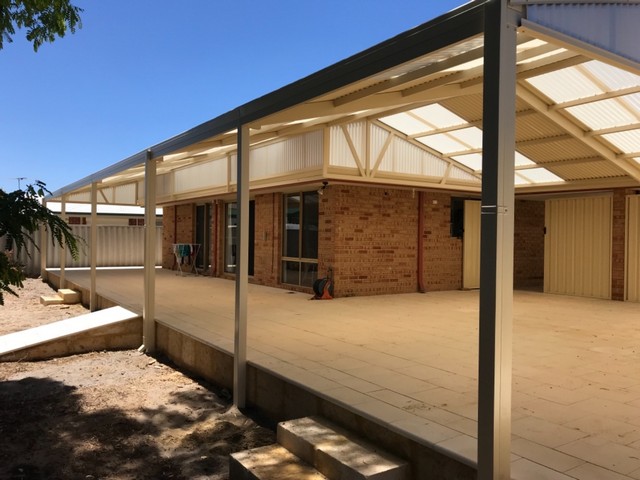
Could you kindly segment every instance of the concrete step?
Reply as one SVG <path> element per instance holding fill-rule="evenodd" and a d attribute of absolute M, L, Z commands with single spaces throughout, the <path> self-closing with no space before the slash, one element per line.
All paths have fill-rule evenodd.
<path fill-rule="evenodd" d="M 277 438 L 279 443 L 293 454 L 312 465 L 321 473 L 331 480 L 405 480 L 409 478 L 409 464 L 405 461 L 379 449 L 375 446 L 356 437 L 351 433 L 323 419 L 316 417 L 306 417 L 278 424 Z"/>
<path fill-rule="evenodd" d="M 40 297 L 40 302 L 41 304 L 46 306 L 51 305 L 63 304 L 63 298 L 57 295 L 43 295 L 41 296 Z"/>
<path fill-rule="evenodd" d="M 71 289 L 59 289 L 58 294 L 62 299 L 64 304 L 76 304 L 80 302 L 81 298 L 80 293 L 75 291 Z"/>
<path fill-rule="evenodd" d="M 277 444 L 236 453 L 230 455 L 229 480 L 328 480 L 325 476 L 321 475 L 318 471 L 283 447 Z"/>
<path fill-rule="evenodd" d="M 81 300 L 81 294 L 71 289 L 59 289 L 55 295 L 44 295 L 40 297 L 40 303 L 44 305 L 65 304 L 78 304 Z"/>

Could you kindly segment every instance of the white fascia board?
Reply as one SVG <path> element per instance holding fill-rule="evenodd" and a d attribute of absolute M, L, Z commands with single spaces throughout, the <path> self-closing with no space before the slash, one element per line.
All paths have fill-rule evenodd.
<path fill-rule="evenodd" d="M 144 215 L 145 211 L 144 207 L 129 206 L 123 205 L 105 205 L 97 204 L 97 214 L 124 215 Z M 65 214 L 91 214 L 91 204 L 73 203 L 67 203 L 65 206 Z M 61 213 L 61 202 L 47 202 L 47 206 L 53 213 Z M 161 207 L 156 209 L 156 215 L 161 216 L 163 212 Z"/>

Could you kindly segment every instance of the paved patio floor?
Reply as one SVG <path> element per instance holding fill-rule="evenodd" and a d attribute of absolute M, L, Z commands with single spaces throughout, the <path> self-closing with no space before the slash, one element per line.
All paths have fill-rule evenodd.
<path fill-rule="evenodd" d="M 291 379 L 366 416 L 391 424 L 394 428 L 460 458 L 476 462 L 478 292 L 456 291 L 310 301 L 310 295 L 250 284 L 249 293 L 248 361 Z M 514 346 L 512 476 L 517 479 L 590 479 L 607 480 L 640 479 L 640 304 L 520 292 L 515 293 L 514 318 Z M 203 276 L 181 276 L 172 271 L 157 270 L 156 293 L 157 321 L 227 351 L 233 350 L 234 282 Z M 98 293 L 133 311 L 142 312 L 143 270 L 98 270 Z M 88 287 L 90 274 L 85 270 L 66 270 L 67 279 Z"/>

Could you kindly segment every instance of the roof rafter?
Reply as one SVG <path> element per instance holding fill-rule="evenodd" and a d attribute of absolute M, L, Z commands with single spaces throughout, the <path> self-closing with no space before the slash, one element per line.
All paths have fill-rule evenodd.
<path fill-rule="evenodd" d="M 580 128 L 571 122 L 559 112 L 550 109 L 548 105 L 537 96 L 530 90 L 518 82 L 516 85 L 516 95 L 522 100 L 538 111 L 548 119 L 604 158 L 623 170 L 636 181 L 640 182 L 640 166 L 633 165 L 628 161 L 618 156 L 611 150 L 593 137 L 588 135 Z"/>
<path fill-rule="evenodd" d="M 564 109 L 575 106 L 591 103 L 598 101 L 616 98 L 636 93 L 640 93 L 640 86 L 635 86 L 627 88 L 608 92 L 564 102 L 561 102 L 551 106 L 550 109 L 553 110 Z"/>
<path fill-rule="evenodd" d="M 589 131 L 584 134 L 587 136 L 597 136 L 628 131 L 633 130 L 640 129 L 640 122 L 636 123 L 612 127 L 595 130 Z"/>

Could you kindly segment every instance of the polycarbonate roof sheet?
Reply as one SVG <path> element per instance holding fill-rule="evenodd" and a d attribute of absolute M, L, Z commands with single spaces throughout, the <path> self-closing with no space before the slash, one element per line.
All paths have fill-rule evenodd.
<path fill-rule="evenodd" d="M 482 169 L 482 153 L 472 153 L 470 154 L 458 155 L 451 157 L 455 160 L 477 172 L 480 172 Z M 515 164 L 516 168 L 518 167 L 531 166 L 536 164 L 519 152 L 517 150 L 515 153 Z"/>
<path fill-rule="evenodd" d="M 416 138 L 416 140 L 437 151 L 444 154 L 463 151 L 472 149 L 467 144 L 463 143 L 453 136 L 446 133 L 440 133 L 442 134 L 437 134 Z"/>
<path fill-rule="evenodd" d="M 560 48 L 531 57 L 523 59 L 517 62 L 518 65 L 526 64 L 536 62 L 545 58 L 551 57 L 559 54 L 567 50 L 563 48 Z"/>
<path fill-rule="evenodd" d="M 415 117 L 404 112 L 381 118 L 380 121 L 401 132 L 410 136 L 432 130 L 434 130 L 434 127 L 430 127 L 422 121 Z"/>
<path fill-rule="evenodd" d="M 458 130 L 448 133 L 462 143 L 473 149 L 478 149 L 482 148 L 482 130 L 474 126 L 467 128 Z"/>
<path fill-rule="evenodd" d="M 436 103 L 414 109 L 410 112 L 415 115 L 432 124 L 437 128 L 445 128 L 459 125 L 463 125 L 467 122 L 462 118 L 441 105 Z"/>
<path fill-rule="evenodd" d="M 515 153 L 515 165 L 516 167 L 523 166 L 527 166 L 534 165 L 535 163 L 527 157 L 521 153 L 517 151 Z"/>
<path fill-rule="evenodd" d="M 556 103 L 566 102 L 582 98 L 586 98 L 603 93 L 603 89 L 590 80 L 582 73 L 573 67 L 563 69 L 554 71 L 537 76 L 529 78 L 525 80 L 539 90 Z"/>
<path fill-rule="evenodd" d="M 533 183 L 552 183 L 563 182 L 564 180 L 545 168 L 530 168 L 532 169 L 521 170 L 517 172 L 520 176 L 529 181 Z"/>
<path fill-rule="evenodd" d="M 640 152 L 640 129 L 633 130 L 607 134 L 601 136 L 620 149 L 624 153 L 633 153 Z"/>
<path fill-rule="evenodd" d="M 463 118 L 463 113 L 468 119 L 470 110 L 482 110 L 482 100 L 481 95 L 475 94 L 456 99 L 449 99 L 441 103 L 434 103 L 397 114 L 379 118 L 380 121 L 408 136 L 414 136 L 416 140 L 444 156 L 454 154 L 451 159 L 477 172 L 482 172 L 482 154 L 477 151 L 482 149 L 482 130 Z M 516 184 L 527 184 L 560 182 L 564 180 L 543 167 L 539 167 L 532 170 L 527 169 L 522 176 L 516 178 Z M 527 154 L 525 150 L 515 152 L 515 168 L 529 167 L 536 164 Z M 547 127 L 545 133 L 559 135 L 563 133 L 561 129 Z M 533 134 L 540 134 L 542 128 L 534 129 Z M 445 132 L 440 132 L 441 129 L 451 129 Z M 526 117 L 536 117 L 535 113 Z M 451 111 L 450 106 L 454 108 L 457 112 Z M 540 119 L 540 126 L 545 123 Z M 429 134 L 430 130 L 438 133 Z M 469 151 L 467 154 L 459 153 Z"/>
<path fill-rule="evenodd" d="M 568 112 L 579 120 L 592 130 L 597 130 L 634 124 L 640 121 L 640 109 L 637 113 L 632 111 L 631 103 L 625 101 L 625 97 L 598 101 L 566 108 Z M 640 93 L 636 95 L 640 100 Z M 631 97 L 635 95 L 630 95 L 626 97 Z"/>
<path fill-rule="evenodd" d="M 623 100 L 629 108 L 633 109 L 636 112 L 640 112 L 640 94 L 634 94 L 623 97 Z M 636 115 L 640 115 L 640 113 L 636 113 Z M 637 119 L 640 121 L 640 118 Z"/>
<path fill-rule="evenodd" d="M 619 90 L 636 86 L 638 86 L 639 76 L 635 74 L 599 61 L 594 60 L 585 63 L 581 65 L 581 68 L 592 74 L 610 90 Z"/>
<path fill-rule="evenodd" d="M 478 153 L 471 153 L 473 154 L 458 155 L 451 157 L 455 160 L 471 169 L 475 171 L 480 171 L 482 168 L 482 154 Z"/>
<path fill-rule="evenodd" d="M 521 185 L 531 185 L 532 183 L 531 181 L 526 179 L 518 174 L 518 172 L 516 172 L 514 176 L 514 182 L 516 186 Z"/>

